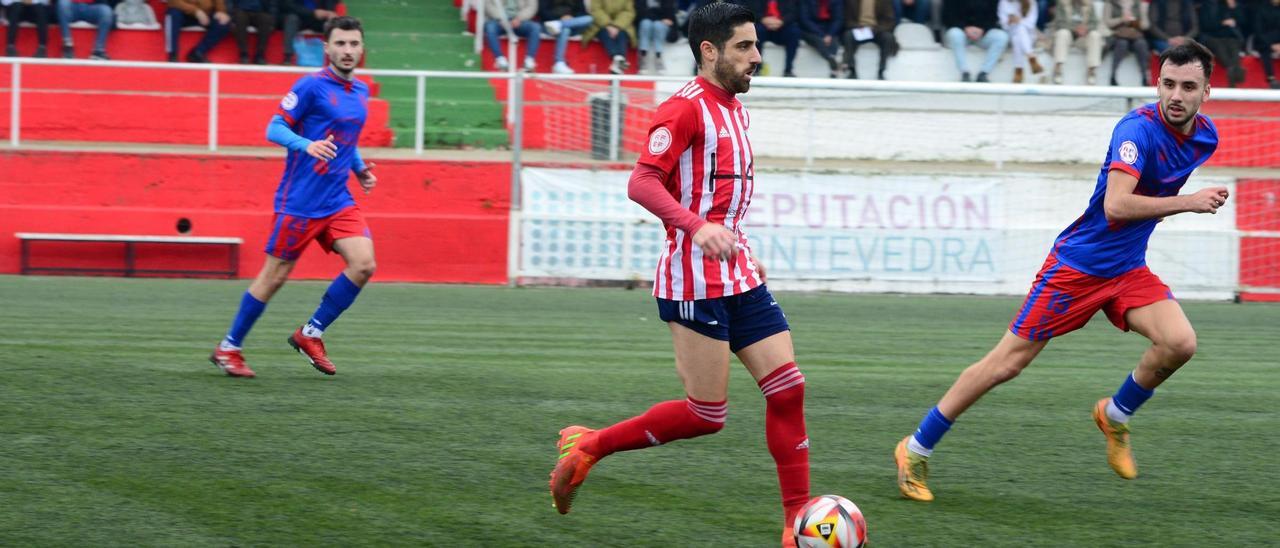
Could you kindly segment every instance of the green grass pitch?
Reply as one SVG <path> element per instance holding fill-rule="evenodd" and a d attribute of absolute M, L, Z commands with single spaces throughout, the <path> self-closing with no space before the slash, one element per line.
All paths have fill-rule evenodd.
<path fill-rule="evenodd" d="M 206 358 L 227 327 L 246 282 L 0 277 L 0 546 L 776 546 L 781 518 L 772 463 L 764 444 L 762 399 L 746 371 L 735 364 L 730 390 L 730 421 L 718 435 L 610 457 L 594 469 L 569 516 L 555 513 L 546 486 L 558 429 L 571 423 L 602 426 L 641 412 L 656 401 L 683 396 L 672 366 L 669 336 L 646 292 L 615 289 L 552 289 L 375 284 L 325 336 L 339 375 L 320 376 L 284 340 L 313 311 L 325 285 L 292 282 L 275 298 L 245 344 L 256 379 L 227 379 Z M 933 457 L 931 485 L 939 499 L 929 505 L 904 501 L 896 493 L 891 452 L 963 368 L 990 349 L 1020 301 L 1014 298 L 781 293 L 807 383 L 813 493 L 846 495 L 864 510 L 873 546 L 1252 546 L 1280 543 L 1280 498 L 1274 465 L 1280 457 L 1280 306 L 1189 302 L 1184 305 L 1199 334 L 1199 354 L 1157 393 L 1132 422 L 1140 478 L 1122 481 L 1105 465 L 1104 439 L 1089 419 L 1091 404 L 1117 387 L 1145 347 L 1142 337 L 1117 332 L 1100 315 L 1088 328 L 1055 341 L 1021 377 L 995 390 L 959 420 Z"/>

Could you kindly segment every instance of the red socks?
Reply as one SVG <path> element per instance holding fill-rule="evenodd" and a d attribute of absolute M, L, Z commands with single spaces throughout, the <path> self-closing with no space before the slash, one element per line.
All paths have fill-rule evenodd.
<path fill-rule="evenodd" d="M 620 422 L 596 432 L 592 439 L 584 443 L 582 450 L 599 459 L 616 452 L 639 449 L 717 432 L 723 428 L 727 415 L 727 401 L 703 402 L 688 397 L 686 400 L 671 400 L 656 404 L 643 414 Z"/>
<path fill-rule="evenodd" d="M 804 416 L 804 376 L 792 361 L 782 366 L 758 382 L 760 388 L 766 399 L 766 433 L 768 448 L 776 464 L 785 517 L 789 521 L 809 499 L 809 444 L 806 432 Z"/>
<path fill-rule="evenodd" d="M 777 369 L 758 382 L 766 401 L 766 434 L 768 448 L 776 464 L 785 517 L 789 521 L 809 499 L 809 447 L 804 418 L 804 377 L 793 361 Z M 727 402 L 704 402 L 688 398 L 658 403 L 643 414 L 602 429 L 581 443 L 582 450 L 600 459 L 615 452 L 633 450 L 714 433 L 722 429 L 727 416 Z"/>

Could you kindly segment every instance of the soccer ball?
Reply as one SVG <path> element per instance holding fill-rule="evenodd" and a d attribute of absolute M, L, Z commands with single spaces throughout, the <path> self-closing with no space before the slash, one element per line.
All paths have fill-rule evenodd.
<path fill-rule="evenodd" d="M 859 508 L 852 501 L 837 495 L 823 495 L 812 499 L 797 513 L 793 527 L 797 545 L 802 548 L 862 548 L 866 542 L 866 522 Z"/>

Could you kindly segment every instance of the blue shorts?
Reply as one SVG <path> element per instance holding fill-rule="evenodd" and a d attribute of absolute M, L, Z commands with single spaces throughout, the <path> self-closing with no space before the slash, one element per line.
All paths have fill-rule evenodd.
<path fill-rule="evenodd" d="M 726 297 L 689 301 L 676 301 L 657 298 L 659 317 L 665 322 L 675 322 L 708 337 L 729 342 L 731 352 L 736 352 L 770 336 L 789 330 L 789 326 L 782 310 L 765 286 L 762 285 L 745 293 Z"/>

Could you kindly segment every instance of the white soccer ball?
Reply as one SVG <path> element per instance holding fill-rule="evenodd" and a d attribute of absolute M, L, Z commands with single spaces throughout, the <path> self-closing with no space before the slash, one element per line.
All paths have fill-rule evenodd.
<path fill-rule="evenodd" d="M 866 542 L 866 521 L 859 508 L 852 501 L 837 495 L 822 495 L 812 499 L 800 510 L 796 516 L 793 528 L 797 545 L 802 548 L 862 548 Z"/>

